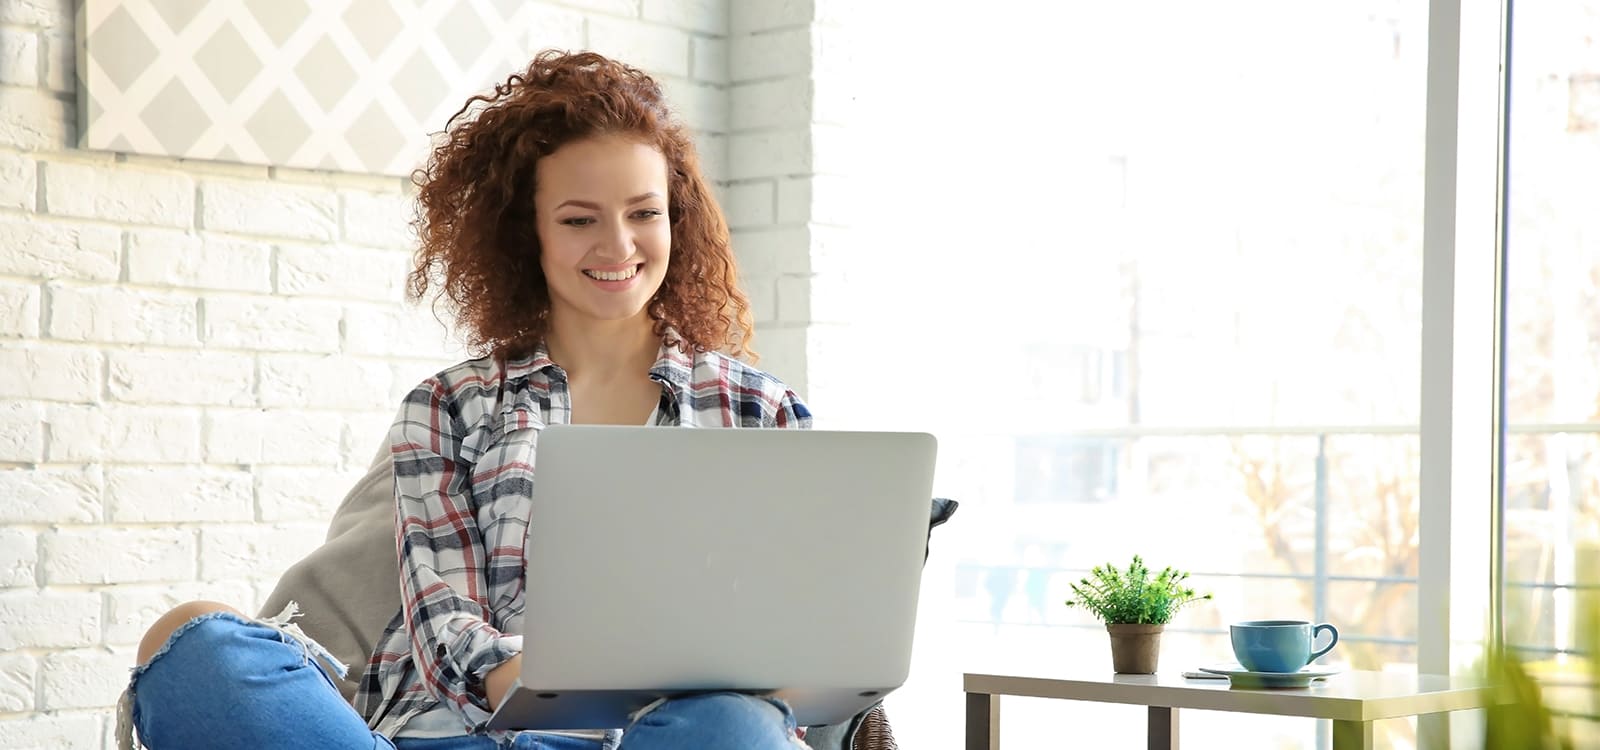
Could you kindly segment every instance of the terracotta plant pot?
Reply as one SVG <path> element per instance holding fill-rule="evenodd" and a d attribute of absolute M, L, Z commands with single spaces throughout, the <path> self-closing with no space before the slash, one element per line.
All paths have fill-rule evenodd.
<path fill-rule="evenodd" d="M 1114 672 L 1121 674 L 1152 674 L 1156 672 L 1159 657 L 1160 637 L 1165 625 L 1131 624 L 1106 624 L 1110 639 Z"/>

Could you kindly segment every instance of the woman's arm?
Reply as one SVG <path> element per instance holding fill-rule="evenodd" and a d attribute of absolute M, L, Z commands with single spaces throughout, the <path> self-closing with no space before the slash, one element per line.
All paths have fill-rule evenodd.
<path fill-rule="evenodd" d="M 486 722 L 492 709 L 484 680 L 492 670 L 516 656 L 521 650 L 520 638 L 504 635 L 491 624 L 490 598 L 485 571 L 490 565 L 471 497 L 471 465 L 460 457 L 464 426 L 447 384 L 433 378 L 408 394 L 389 436 L 394 467 L 402 605 L 411 640 L 413 658 L 429 694 L 454 709 L 472 726 Z"/>
<path fill-rule="evenodd" d="M 519 653 L 507 661 L 492 669 L 486 676 L 484 680 L 487 700 L 491 709 L 497 709 L 505 695 L 520 675 L 521 669 L 522 657 Z"/>

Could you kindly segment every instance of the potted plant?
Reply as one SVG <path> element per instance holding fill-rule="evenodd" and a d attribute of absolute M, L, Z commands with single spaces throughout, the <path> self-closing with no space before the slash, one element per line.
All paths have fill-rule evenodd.
<path fill-rule="evenodd" d="M 1485 713 L 1482 748 L 1510 747 L 1567 750 L 1600 746 L 1600 659 L 1596 659 L 1596 646 L 1600 644 L 1600 595 L 1585 595 L 1580 591 L 1573 616 L 1572 632 L 1576 637 L 1574 652 L 1549 658 L 1528 657 L 1504 644 L 1487 644 L 1476 671 L 1496 697 Z M 1600 545 L 1580 545 L 1576 563 L 1577 582 L 1580 587 L 1600 577 Z M 1508 601 L 1508 628 L 1525 624 L 1524 608 Z"/>
<path fill-rule="evenodd" d="M 1161 632 L 1177 611 L 1188 604 L 1211 598 L 1211 594 L 1199 594 L 1184 583 L 1190 574 L 1168 567 L 1153 575 L 1139 555 L 1135 555 L 1129 567 L 1122 571 L 1111 563 L 1093 568 L 1089 576 L 1071 585 L 1075 598 L 1064 602 L 1067 606 L 1087 609 L 1106 625 L 1110 639 L 1114 671 L 1123 674 L 1153 674 L 1156 670 Z"/>

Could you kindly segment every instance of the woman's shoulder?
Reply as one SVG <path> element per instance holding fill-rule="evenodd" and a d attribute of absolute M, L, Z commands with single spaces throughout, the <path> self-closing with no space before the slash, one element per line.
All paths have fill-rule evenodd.
<path fill-rule="evenodd" d="M 695 383 L 703 383 L 714 379 L 732 388 L 755 391 L 767 394 L 781 395 L 793 392 L 791 388 L 777 376 L 744 361 L 721 352 L 698 352 L 693 359 Z"/>
<path fill-rule="evenodd" d="M 420 383 L 418 387 L 427 387 L 431 388 L 441 386 L 454 391 L 466 386 L 501 383 L 508 378 L 522 360 L 508 359 L 503 356 L 493 354 L 465 360 L 440 370 Z"/>
<path fill-rule="evenodd" d="M 796 392 L 779 377 L 752 364 L 720 352 L 703 352 L 695 354 L 693 380 L 697 392 L 709 383 L 716 383 L 737 401 L 758 403 L 766 413 L 765 422 L 785 425 L 799 419 L 808 425 L 812 414 Z"/>
<path fill-rule="evenodd" d="M 417 384 L 403 399 L 395 427 L 438 429 L 446 424 L 454 435 L 470 442 L 475 431 L 488 429 L 492 432 L 497 420 L 504 418 L 506 403 L 516 389 L 512 382 L 517 373 L 517 361 L 495 356 L 487 356 L 463 361 L 441 370 Z"/>
<path fill-rule="evenodd" d="M 429 403 L 459 403 L 482 399 L 498 399 L 507 377 L 508 369 L 516 363 L 491 355 L 465 360 L 440 370 L 416 384 L 405 399 L 409 403 L 421 401 Z"/>

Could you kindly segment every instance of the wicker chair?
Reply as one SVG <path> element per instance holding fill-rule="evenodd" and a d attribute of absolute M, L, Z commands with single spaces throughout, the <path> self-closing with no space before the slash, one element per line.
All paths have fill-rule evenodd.
<path fill-rule="evenodd" d="M 899 750 L 883 708 L 879 705 L 871 709 L 864 717 L 852 741 L 851 750 Z"/>

